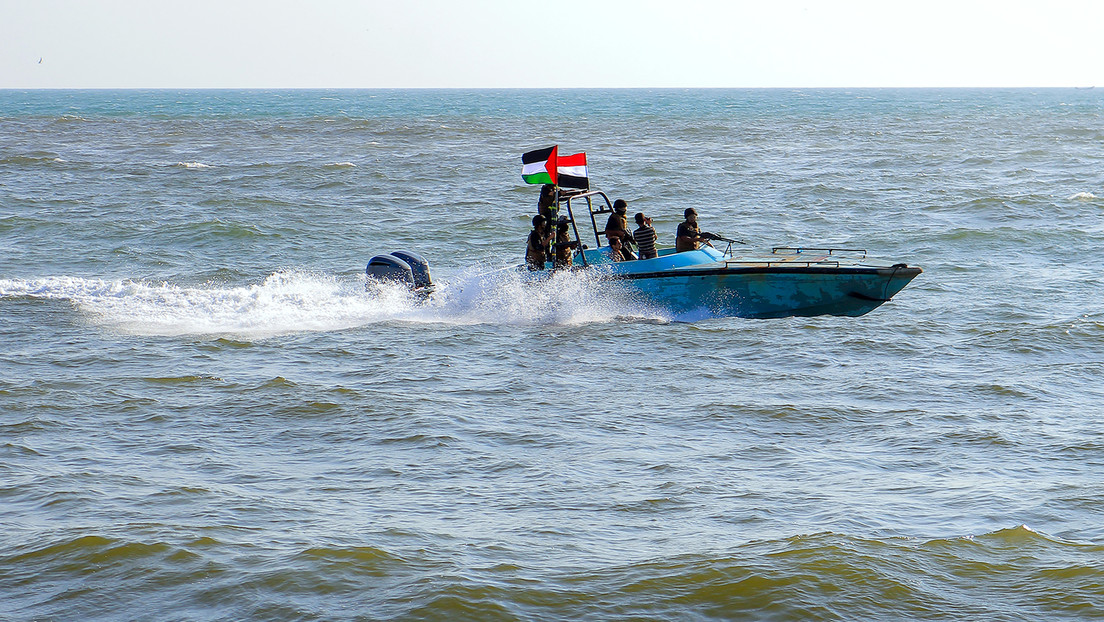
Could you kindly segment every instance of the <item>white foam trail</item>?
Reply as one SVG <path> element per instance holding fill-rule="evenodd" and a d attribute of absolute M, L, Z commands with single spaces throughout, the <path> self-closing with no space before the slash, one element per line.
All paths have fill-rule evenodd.
<path fill-rule="evenodd" d="M 262 337 L 302 332 L 343 330 L 387 321 L 423 323 L 530 325 L 554 324 L 567 325 L 632 319 L 665 321 L 665 316 L 634 301 L 631 295 L 608 283 L 601 283 L 592 275 L 561 273 L 539 283 L 529 282 L 528 275 L 512 270 L 473 269 L 438 282 L 437 292 L 423 301 L 401 285 L 365 286 L 365 278 L 338 278 L 322 274 L 298 271 L 276 272 L 258 284 L 233 287 L 209 286 L 191 287 L 126 280 L 111 281 L 73 277 L 50 277 L 38 279 L 0 279 L 0 299 L 14 297 L 68 300 L 93 323 L 120 332 L 143 335 L 224 335 Z"/>
<path fill-rule="evenodd" d="M 572 325 L 630 319 L 665 319 L 659 312 L 636 300 L 630 292 L 608 282 L 602 282 L 596 275 L 582 272 L 557 272 L 538 282 L 528 273 L 510 268 L 495 270 L 476 267 L 443 282 L 427 304 L 417 309 L 412 319 L 455 323 L 533 325 L 547 324 Z"/>
<path fill-rule="evenodd" d="M 1070 200 L 1088 201 L 1100 198 L 1090 192 L 1079 192 L 1067 198 Z"/>

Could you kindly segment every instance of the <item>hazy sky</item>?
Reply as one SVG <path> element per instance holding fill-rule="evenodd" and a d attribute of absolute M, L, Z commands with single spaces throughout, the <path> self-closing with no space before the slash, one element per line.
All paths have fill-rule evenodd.
<path fill-rule="evenodd" d="M 1104 22 L 1104 1 L 841 0 L 669 1 L 381 0 L 184 0 L 0 0 L 0 88 L 393 87 L 830 87 L 887 86 L 1104 86 L 1104 47 L 1097 36 Z"/>

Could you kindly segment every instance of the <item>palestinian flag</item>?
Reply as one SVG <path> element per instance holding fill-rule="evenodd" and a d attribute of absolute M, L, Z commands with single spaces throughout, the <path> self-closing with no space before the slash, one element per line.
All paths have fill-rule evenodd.
<path fill-rule="evenodd" d="M 557 145 L 552 147 L 528 152 L 522 155 L 523 168 L 522 173 L 523 180 L 530 184 L 557 184 Z"/>
<path fill-rule="evenodd" d="M 589 189 L 589 184 L 586 155 L 585 152 L 566 156 L 560 156 L 557 161 L 557 177 L 559 186 L 566 188 Z"/>

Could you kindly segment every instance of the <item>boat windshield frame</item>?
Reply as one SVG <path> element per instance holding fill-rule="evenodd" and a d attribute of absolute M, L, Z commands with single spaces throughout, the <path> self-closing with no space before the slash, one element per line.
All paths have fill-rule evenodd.
<path fill-rule="evenodd" d="M 604 192 L 599 190 L 588 190 L 572 192 L 560 189 L 560 197 L 566 208 L 577 240 L 582 241 L 572 207 L 572 202 L 581 200 L 585 201 L 592 226 L 596 243 L 596 248 L 602 248 L 602 243 L 595 215 L 614 213 L 612 202 Z M 605 208 L 594 209 L 598 198 L 605 204 Z M 586 262 L 585 256 L 580 248 L 580 254 L 585 266 Z"/>

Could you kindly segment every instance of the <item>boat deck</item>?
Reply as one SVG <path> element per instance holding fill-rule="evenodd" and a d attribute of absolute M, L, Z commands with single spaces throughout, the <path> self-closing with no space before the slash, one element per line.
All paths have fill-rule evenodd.
<path fill-rule="evenodd" d="M 868 259 L 865 249 L 774 247 L 769 254 L 765 252 L 742 255 L 725 254 L 711 247 L 704 247 L 698 250 L 678 253 L 672 248 L 659 249 L 659 258 L 611 262 L 605 249 L 590 249 L 585 252 L 588 265 L 601 266 L 615 274 L 624 274 L 673 270 L 711 270 L 724 269 L 736 271 L 743 269 L 874 269 L 892 268 L 894 264 L 888 262 Z"/>

